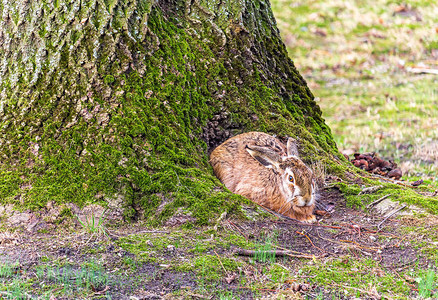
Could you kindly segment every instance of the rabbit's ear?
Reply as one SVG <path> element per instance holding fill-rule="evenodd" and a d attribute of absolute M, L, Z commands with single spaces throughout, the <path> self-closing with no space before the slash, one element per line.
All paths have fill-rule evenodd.
<path fill-rule="evenodd" d="M 297 141 L 294 139 L 290 137 L 289 136 L 287 143 L 287 156 L 290 157 L 294 157 L 299 158 L 299 155 L 297 145 Z"/>
<path fill-rule="evenodd" d="M 278 169 L 280 164 L 281 158 L 276 152 L 271 149 L 264 147 L 254 146 L 250 146 L 246 145 L 246 149 L 251 156 L 264 166 L 268 168 L 273 168 Z"/>

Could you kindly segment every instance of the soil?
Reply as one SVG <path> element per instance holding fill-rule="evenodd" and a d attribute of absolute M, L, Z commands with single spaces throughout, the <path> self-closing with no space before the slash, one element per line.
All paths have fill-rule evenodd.
<path fill-rule="evenodd" d="M 0 234 L 0 263 L 20 261 L 17 269 L 29 278 L 34 278 L 33 286 L 39 286 L 38 278 L 35 274 L 36 266 L 53 262 L 63 262 L 75 266 L 80 266 L 92 260 L 99 260 L 109 278 L 106 285 L 93 287 L 80 297 L 86 299 L 105 297 L 115 299 L 219 299 L 218 291 L 228 291 L 240 299 L 272 299 L 280 292 L 290 292 L 286 299 L 317 298 L 331 299 L 335 294 L 337 299 L 349 299 L 335 287 L 325 287 L 315 284 L 302 282 L 295 286 L 290 282 L 285 282 L 279 286 L 273 284 L 264 288 L 246 289 L 241 285 L 239 280 L 224 279 L 211 284 L 207 290 L 200 286 L 200 278 L 196 273 L 177 271 L 164 264 L 141 261 L 133 270 L 126 266 L 126 261 L 137 261 L 140 257 L 121 248 L 117 242 L 120 238 L 149 230 L 159 232 L 178 231 L 178 228 L 145 228 L 139 223 L 109 230 L 107 235 L 89 234 L 71 225 L 59 225 L 49 230 L 41 230 L 31 233 L 26 230 L 27 226 L 14 230 L 6 230 Z M 416 248 L 412 247 L 409 238 L 401 233 L 401 228 L 407 225 L 412 226 L 410 219 L 387 219 L 378 231 L 377 225 L 383 221 L 383 216 L 346 207 L 343 197 L 336 188 L 322 191 L 320 203 L 330 210 L 330 215 L 318 216 L 318 222 L 313 224 L 304 224 L 291 219 L 268 219 L 261 221 L 246 221 L 230 219 L 223 219 L 217 232 L 234 233 L 254 242 L 258 241 L 263 242 L 267 236 L 275 232 L 277 249 L 292 249 L 297 256 L 305 256 L 320 260 L 328 260 L 336 258 L 357 259 L 366 257 L 377 261 L 380 267 L 389 270 L 399 271 L 414 264 L 419 265 L 428 265 L 427 261 Z M 223 247 L 219 246 L 210 252 L 221 257 L 232 257 L 248 261 L 252 258 L 237 256 L 238 245 L 231 247 Z M 187 253 L 179 248 L 174 251 L 165 250 L 158 254 L 167 261 L 180 257 L 186 259 L 196 257 L 195 253 Z M 281 259 L 281 264 L 295 272 L 300 265 L 307 263 L 310 259 L 287 256 Z M 246 267 L 240 270 L 240 274 L 227 274 L 236 277 L 244 276 L 249 280 L 257 280 L 256 271 Z M 78 295 L 65 297 L 55 291 L 56 297 L 49 299 L 74 299 Z M 428 223 L 421 226 L 437 226 L 436 219 L 428 219 Z M 213 228 L 193 228 L 199 233 Z"/>

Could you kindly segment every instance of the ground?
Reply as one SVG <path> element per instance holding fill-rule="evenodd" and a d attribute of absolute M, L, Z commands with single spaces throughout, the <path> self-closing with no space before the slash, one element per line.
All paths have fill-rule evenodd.
<path fill-rule="evenodd" d="M 426 281 L 437 272 L 438 217 L 429 215 L 404 216 L 385 218 L 371 207 L 364 210 L 349 208 L 338 188 L 331 184 L 321 191 L 320 203 L 330 211 L 330 215 L 319 216 L 316 224 L 306 224 L 269 215 L 256 221 L 235 219 L 231 216 L 222 216 L 215 226 L 186 228 L 178 227 L 149 228 L 140 223 L 115 227 L 106 221 L 82 223 L 73 218 L 64 218 L 62 222 L 30 233 L 25 229 L 6 230 L 0 237 L 0 293 L 4 299 L 25 299 L 38 296 L 42 299 L 239 299 L 354 299 L 411 299 L 428 293 L 438 295 L 437 285 Z M 243 250 L 251 250 L 250 256 L 240 255 Z M 248 206 L 248 213 L 255 209 Z"/>
<path fill-rule="evenodd" d="M 438 109 L 438 75 L 426 73 L 438 70 L 438 30 L 437 23 L 438 5 L 436 1 L 421 1 L 411 0 L 403 1 L 381 0 L 373 1 L 325 0 L 307 1 L 271 0 L 272 6 L 282 36 L 291 57 L 313 92 L 340 150 L 350 155 L 354 152 L 376 152 L 385 158 L 395 160 L 404 172 L 404 179 L 413 181 L 421 178 L 428 184 L 438 188 L 438 178 L 436 174 L 438 167 Z"/>

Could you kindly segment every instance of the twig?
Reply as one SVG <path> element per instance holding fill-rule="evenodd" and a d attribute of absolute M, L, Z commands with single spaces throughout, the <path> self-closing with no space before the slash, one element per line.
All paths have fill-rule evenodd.
<path fill-rule="evenodd" d="M 373 251 L 378 251 L 379 249 L 380 248 L 373 247 L 363 246 L 360 244 L 354 241 L 346 240 L 340 240 L 340 242 L 348 243 L 351 244 L 355 244 L 358 248 L 363 249 L 365 249 Z"/>
<path fill-rule="evenodd" d="M 229 276 L 228 272 L 227 271 L 222 263 L 220 258 L 216 251 L 214 250 L 213 250 L 216 255 L 218 258 L 220 264 L 224 270 L 226 275 Z"/>
<path fill-rule="evenodd" d="M 235 252 L 239 255 L 244 256 L 255 256 L 259 254 L 261 252 L 272 255 L 279 256 L 287 256 L 291 257 L 300 258 L 312 259 L 316 256 L 306 255 L 291 254 L 290 251 L 278 250 L 264 251 L 260 251 L 241 249 L 239 249 Z"/>
<path fill-rule="evenodd" d="M 326 240 L 336 244 L 339 244 L 348 247 L 355 247 L 368 250 L 375 251 L 379 250 L 381 248 L 373 247 L 369 247 L 363 246 L 357 243 L 352 241 L 344 240 L 339 241 L 323 237 L 318 234 L 318 237 L 324 240 Z M 352 244 L 357 244 L 355 245 L 350 245 Z M 343 241 L 345 242 L 342 242 Z"/>
<path fill-rule="evenodd" d="M 253 290 L 254 289 L 259 291 L 263 291 L 278 292 L 278 290 L 274 289 L 259 288 L 249 287 L 244 287 L 240 286 L 235 288 L 240 289 L 249 289 Z"/>
<path fill-rule="evenodd" d="M 361 191 L 358 195 L 368 194 L 373 193 L 382 188 L 384 187 L 381 185 L 377 186 L 373 186 L 365 188 L 362 190 Z"/>
<path fill-rule="evenodd" d="M 344 285 L 342 285 L 334 283 L 334 285 L 338 286 L 342 288 L 346 288 L 353 289 L 353 290 L 361 292 L 370 296 L 374 297 L 378 299 L 381 299 L 381 297 L 376 291 L 376 293 L 368 291 L 358 288 L 348 286 Z"/>
<path fill-rule="evenodd" d="M 329 189 L 333 188 L 337 186 L 337 183 L 331 183 L 333 184 L 329 184 L 323 187 L 323 189 Z"/>
<path fill-rule="evenodd" d="M 198 294 L 190 293 L 187 294 L 193 297 L 201 298 L 202 299 L 212 299 L 212 296 L 209 297 Z"/>
<path fill-rule="evenodd" d="M 412 289 L 412 290 L 417 291 L 419 290 L 415 288 L 417 287 L 416 286 L 408 282 L 408 280 L 400 276 L 398 272 L 393 268 L 391 268 L 396 274 L 399 278 L 405 281 L 405 283 L 409 285 Z"/>
<path fill-rule="evenodd" d="M 398 209 L 394 211 L 389 215 L 381 222 L 379 223 L 377 227 L 378 227 L 378 233 L 381 229 L 381 226 L 385 221 L 398 212 L 402 210 L 408 206 L 406 205 L 401 206 L 399 209 Z"/>
<path fill-rule="evenodd" d="M 336 229 L 340 229 L 342 228 L 338 226 L 334 226 L 318 224 L 304 223 L 294 219 L 289 219 L 285 221 L 275 221 L 275 220 L 272 222 L 279 224 L 286 224 L 290 225 L 292 223 L 290 222 L 285 222 L 288 221 L 294 221 L 293 224 L 296 225 L 300 225 L 316 227 L 322 227 Z"/>
<path fill-rule="evenodd" d="M 286 251 L 292 252 L 296 254 L 302 255 L 306 255 L 307 254 L 303 253 L 289 249 L 282 247 L 278 245 L 275 245 L 275 247 L 281 250 Z"/>
<path fill-rule="evenodd" d="M 324 250 L 314 245 L 310 238 L 305 234 L 303 233 L 301 233 L 298 231 L 295 232 L 306 237 L 312 245 L 314 247 L 318 249 L 323 252 L 325 252 Z"/>
<path fill-rule="evenodd" d="M 248 236 L 243 233 L 238 227 L 238 226 L 233 223 L 232 221 L 228 220 L 228 223 L 235 227 L 240 234 L 247 240 L 248 240 Z"/>
<path fill-rule="evenodd" d="M 406 71 L 417 74 L 433 74 L 438 75 L 438 69 L 427 68 L 423 67 L 408 67 L 407 66 Z"/>
<path fill-rule="evenodd" d="M 385 199 L 392 195 L 393 194 L 388 194 L 371 203 L 367 205 L 367 208 L 371 208 L 370 207 L 375 205 L 379 203 Z"/>
<path fill-rule="evenodd" d="M 114 233 L 109 230 L 107 230 L 109 234 L 115 237 L 120 238 L 127 236 L 135 235 L 139 234 L 148 233 L 169 233 L 169 231 L 165 231 L 151 230 L 145 230 L 128 234 L 123 234 L 119 235 Z"/>
<path fill-rule="evenodd" d="M 393 245 L 398 248 L 400 247 L 401 242 L 407 238 L 407 236 L 403 237 L 396 245 Z"/>

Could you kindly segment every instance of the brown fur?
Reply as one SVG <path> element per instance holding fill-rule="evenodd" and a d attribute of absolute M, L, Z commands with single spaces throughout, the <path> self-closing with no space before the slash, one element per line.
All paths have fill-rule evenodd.
<path fill-rule="evenodd" d="M 210 155 L 210 162 L 213 168 L 215 174 L 228 189 L 234 193 L 239 194 L 265 207 L 284 215 L 301 221 L 310 222 L 315 220 L 313 213 L 314 204 L 310 206 L 298 206 L 298 199 L 285 199 L 285 188 L 286 176 L 289 176 L 285 172 L 286 168 L 290 168 L 294 174 L 295 180 L 294 184 L 288 184 L 286 188 L 291 189 L 286 193 L 293 193 L 296 187 L 300 188 L 302 198 L 307 203 L 312 196 L 312 187 L 311 187 L 313 176 L 312 171 L 297 157 L 289 157 L 278 162 L 275 167 L 269 168 L 263 165 L 246 150 L 251 147 L 269 149 L 269 152 L 275 152 L 281 157 L 286 157 L 288 154 L 287 146 L 282 143 L 276 138 L 267 134 L 258 132 L 248 132 L 231 138 L 216 148 Z"/>

